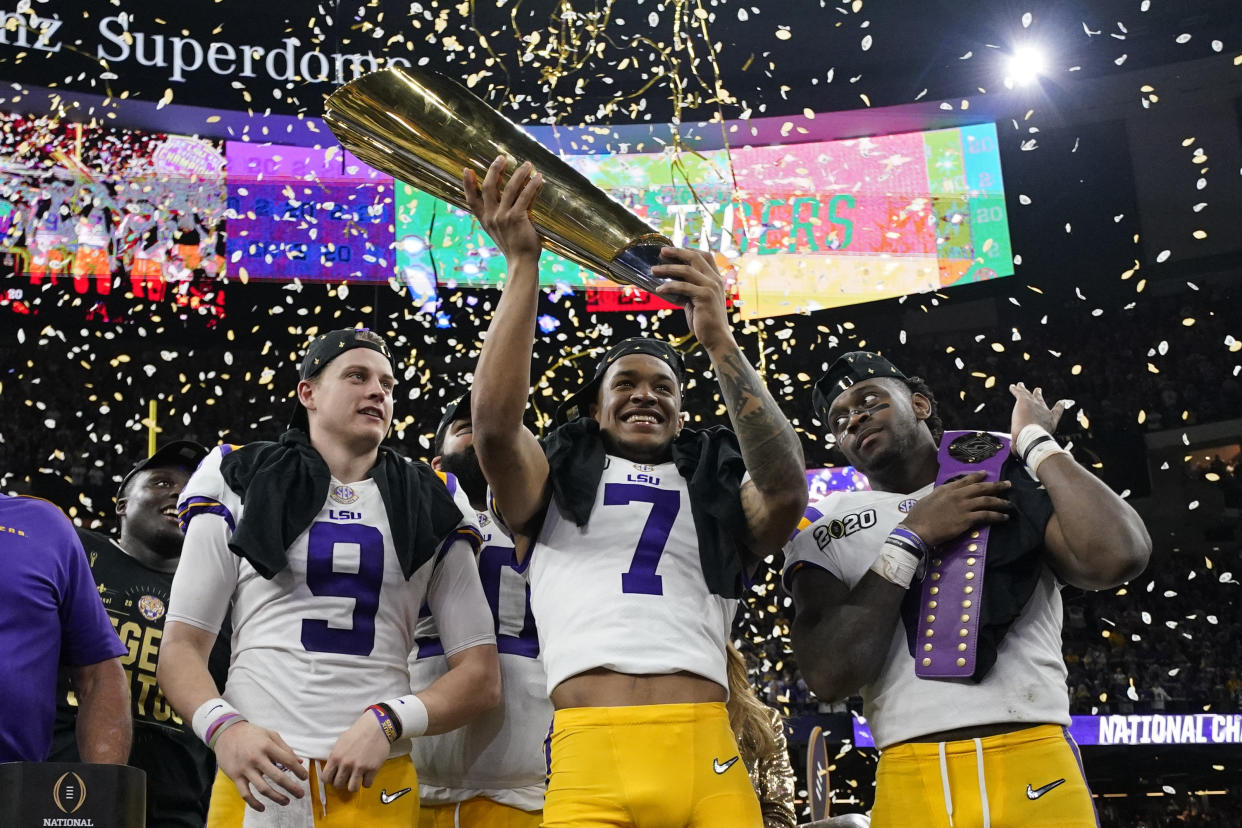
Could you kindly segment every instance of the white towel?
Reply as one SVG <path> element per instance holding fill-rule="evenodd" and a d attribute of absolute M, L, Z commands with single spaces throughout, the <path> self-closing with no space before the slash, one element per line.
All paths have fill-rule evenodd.
<path fill-rule="evenodd" d="M 247 805 L 242 828 L 314 828 L 313 797 L 308 785 L 309 779 L 302 783 L 307 790 L 301 800 L 289 795 L 289 805 L 282 806 L 269 800 L 260 794 L 256 794 L 265 806 L 265 810 L 260 813 Z M 269 778 L 265 777 L 272 788 L 282 790 Z M 303 766 L 310 768 L 310 762 L 303 759 Z M 321 782 L 321 800 L 323 799 Z"/>

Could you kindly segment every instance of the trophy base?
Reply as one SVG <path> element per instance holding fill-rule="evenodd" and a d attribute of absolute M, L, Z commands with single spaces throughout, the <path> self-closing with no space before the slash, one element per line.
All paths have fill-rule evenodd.
<path fill-rule="evenodd" d="M 660 244 L 633 244 L 621 251 L 609 264 L 608 268 L 610 277 L 619 283 L 633 286 L 649 292 L 655 292 L 657 288 L 673 280 L 655 276 L 651 271 L 652 267 L 661 263 L 660 252 L 668 243 Z M 670 294 L 659 294 L 663 299 L 676 304 L 684 304 L 684 297 Z"/>

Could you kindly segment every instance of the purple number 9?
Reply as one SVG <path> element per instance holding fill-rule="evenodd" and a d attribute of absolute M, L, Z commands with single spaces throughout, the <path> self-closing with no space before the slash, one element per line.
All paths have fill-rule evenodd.
<path fill-rule="evenodd" d="M 316 522 L 310 528 L 308 538 L 306 584 L 315 596 L 352 598 L 355 602 L 351 629 L 331 628 L 326 620 L 303 619 L 301 639 L 304 647 L 308 651 L 366 656 L 372 652 L 375 635 L 375 621 L 384 574 L 384 555 L 383 536 L 377 528 L 362 524 L 343 524 Z M 342 572 L 334 569 L 333 561 L 338 544 L 356 545 L 359 551 L 358 572 Z"/>
<path fill-rule="evenodd" d="M 626 505 L 633 502 L 646 502 L 653 505 L 638 542 L 630 570 L 622 574 L 622 589 L 623 593 L 662 595 L 662 578 L 655 572 L 680 508 L 680 493 L 676 491 L 629 483 L 606 483 L 604 495 L 604 505 Z"/>

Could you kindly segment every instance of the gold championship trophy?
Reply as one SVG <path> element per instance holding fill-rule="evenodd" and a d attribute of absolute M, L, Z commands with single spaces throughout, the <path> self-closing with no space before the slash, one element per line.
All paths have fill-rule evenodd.
<path fill-rule="evenodd" d="M 363 76 L 339 88 L 327 99 L 324 119 L 343 146 L 370 166 L 452 204 L 465 208 L 461 179 L 462 169 L 471 168 L 481 180 L 497 155 L 532 163 L 545 181 L 529 212 L 546 248 L 613 280 L 651 291 L 668 280 L 653 276 L 650 268 L 659 262 L 659 250 L 671 242 L 466 88 L 438 73 L 393 68 Z"/>

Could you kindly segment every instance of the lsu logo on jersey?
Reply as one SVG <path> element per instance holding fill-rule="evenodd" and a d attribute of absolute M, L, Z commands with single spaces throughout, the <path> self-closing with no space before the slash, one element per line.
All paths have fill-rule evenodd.
<path fill-rule="evenodd" d="M 634 463 L 632 465 L 637 473 L 625 475 L 627 482 L 646 484 L 656 486 L 660 485 L 660 478 L 652 473 L 656 470 L 653 465 Z"/>
<path fill-rule="evenodd" d="M 626 477 L 627 482 L 646 484 L 656 486 L 660 485 L 660 477 L 647 473 L 638 473 L 636 474 L 627 474 Z"/>
<path fill-rule="evenodd" d="M 868 529 L 875 525 L 877 518 L 875 509 L 868 509 L 858 513 L 852 513 L 817 526 L 813 529 L 813 536 L 819 549 L 823 550 L 835 539 L 840 539 L 863 529 Z"/>

